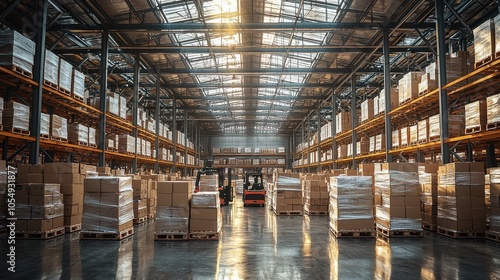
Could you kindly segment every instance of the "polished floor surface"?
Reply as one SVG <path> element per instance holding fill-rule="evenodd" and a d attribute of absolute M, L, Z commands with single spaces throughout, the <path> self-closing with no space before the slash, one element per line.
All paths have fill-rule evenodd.
<path fill-rule="evenodd" d="M 220 241 L 197 241 L 175 242 L 153 241 L 154 222 L 136 227 L 134 236 L 122 241 L 80 241 L 77 233 L 67 234 L 63 237 L 45 241 L 31 240 L 16 240 L 16 274 L 7 272 L 6 263 L 7 242 L 4 237 L 1 242 L 2 261 L 0 279 L 338 279 L 500 279 L 500 243 L 484 240 L 457 240 L 426 232 L 425 237 L 416 239 L 392 239 L 388 242 L 376 239 L 336 239 L 329 234 L 327 216 L 276 216 L 266 208 L 244 208 L 240 200 L 223 209 L 224 227 Z"/>

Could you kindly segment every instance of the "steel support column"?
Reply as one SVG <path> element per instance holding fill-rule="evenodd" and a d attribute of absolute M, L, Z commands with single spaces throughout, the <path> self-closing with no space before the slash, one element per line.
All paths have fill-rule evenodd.
<path fill-rule="evenodd" d="M 317 139 L 318 145 L 316 153 L 317 167 L 317 172 L 320 172 L 321 170 L 321 153 L 320 144 L 323 139 L 321 137 L 321 112 L 319 108 L 317 111 L 317 119 L 318 117 L 317 124 Z"/>
<path fill-rule="evenodd" d="M 31 113 L 30 132 L 35 138 L 35 141 L 30 144 L 29 164 L 39 164 L 40 148 L 40 134 L 41 112 L 42 104 L 43 84 L 44 76 L 45 54 L 45 48 L 46 28 L 47 20 L 48 0 L 37 0 L 37 11 L 35 21 L 36 30 L 35 33 L 35 40 L 36 44 L 33 77 L 39 86 L 33 88 L 32 99 L 32 106 L 30 109 Z"/>
<path fill-rule="evenodd" d="M 134 84 L 133 88 L 132 107 L 132 121 L 133 127 L 132 136 L 134 137 L 135 145 L 135 155 L 132 161 L 132 172 L 134 175 L 137 171 L 137 165 L 138 143 L 138 108 L 139 92 L 140 70 L 140 55 L 136 55 L 134 65 L 134 75 L 133 80 Z"/>
<path fill-rule="evenodd" d="M 109 38 L 109 34 L 105 30 L 102 34 L 101 50 L 100 75 L 99 86 L 100 84 L 100 107 L 101 115 L 99 125 L 99 141 L 98 146 L 101 151 L 99 154 L 99 166 L 104 168 L 105 164 L 105 151 L 106 147 L 105 143 L 106 129 L 106 92 L 107 88 L 108 68 L 108 56 Z"/>
<path fill-rule="evenodd" d="M 444 7 L 444 0 L 435 0 L 435 9 L 437 21 L 436 22 L 436 32 L 437 46 L 438 60 L 437 58 L 439 73 L 438 82 L 439 88 L 439 104 L 440 124 L 441 156 L 442 165 L 450 162 L 450 157 L 449 144 L 444 142 L 449 138 L 448 124 L 448 103 L 447 90 L 443 89 L 443 86 L 447 84 L 446 69 L 446 51 L 445 30 Z"/>
<path fill-rule="evenodd" d="M 173 97 L 173 105 L 172 112 L 173 116 L 172 123 L 172 140 L 173 144 L 172 155 L 173 163 L 172 172 L 176 173 L 177 169 L 176 165 L 177 161 L 177 155 L 176 157 L 177 149 L 177 126 L 176 128 L 177 120 L 177 104 L 176 99 L 177 98 Z"/>
<path fill-rule="evenodd" d="M 304 144 L 305 142 L 305 130 L 304 121 L 302 124 L 302 125 L 301 143 L 302 143 L 301 156 L 302 164 L 301 163 L 302 167 L 305 160 L 304 153 L 304 152 L 306 148 Z M 304 168 L 300 168 L 302 169 L 303 172 L 304 170 Z"/>
<path fill-rule="evenodd" d="M 357 152 L 357 145 L 356 147 L 357 139 L 357 132 L 354 130 L 357 126 L 357 120 L 356 107 L 357 103 L 356 96 L 356 73 L 351 76 L 351 108 L 352 128 L 353 128 L 352 133 L 352 168 L 356 170 L 357 164 L 357 163 L 355 159 Z"/>
<path fill-rule="evenodd" d="M 495 145 L 492 143 L 488 143 L 486 149 L 486 160 L 487 168 L 496 167 L 497 167 L 497 163 L 495 151 Z"/>
<path fill-rule="evenodd" d="M 155 111 L 156 132 L 155 147 L 156 152 L 155 150 L 156 155 L 155 156 L 156 160 L 155 165 L 155 173 L 159 175 L 159 162 L 160 158 L 159 147 L 159 141 L 160 133 L 160 84 L 161 80 L 159 75 L 157 76 L 156 85 L 156 101 L 155 106 L 156 104 Z"/>
<path fill-rule="evenodd" d="M 334 94 L 332 94 L 332 123 L 331 127 L 332 141 L 332 158 L 333 162 L 332 167 L 333 169 L 337 169 L 337 160 L 338 156 L 337 154 L 338 150 L 337 146 L 337 142 L 335 138 L 336 137 L 337 125 L 336 121 L 337 107 L 337 96 L 334 92 Z"/>
<path fill-rule="evenodd" d="M 184 157 L 184 176 L 187 176 L 188 167 L 187 166 L 188 152 L 187 147 L 188 149 L 187 140 L 188 142 L 187 136 L 188 118 L 188 111 L 186 110 L 184 110 L 184 152 L 185 150 Z"/>
<path fill-rule="evenodd" d="M 391 91 L 390 68 L 390 53 L 389 48 L 390 44 L 389 37 L 389 29 L 383 29 L 383 43 L 384 65 L 384 88 L 385 92 L 383 93 L 385 97 L 385 117 L 385 139 L 386 147 L 385 152 L 386 162 L 392 162 L 392 155 L 388 152 L 392 147 L 392 141 L 391 118 L 388 113 L 392 110 L 391 105 Z"/>
<path fill-rule="evenodd" d="M 307 125 L 307 161 L 308 162 L 307 167 L 307 172 L 310 173 L 311 159 L 311 155 L 310 150 L 311 146 L 310 145 L 311 142 L 310 119 L 308 115 L 306 123 Z"/>

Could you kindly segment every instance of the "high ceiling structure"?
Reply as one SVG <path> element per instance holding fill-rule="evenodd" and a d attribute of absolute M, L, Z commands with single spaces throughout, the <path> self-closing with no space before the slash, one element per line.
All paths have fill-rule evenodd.
<path fill-rule="evenodd" d="M 290 133 L 296 130 L 307 117 L 319 124 L 331 118 L 331 97 L 334 93 L 338 98 L 340 111 L 349 109 L 352 90 L 351 82 L 356 82 L 356 95 L 360 101 L 378 93 L 384 85 L 382 47 L 384 29 L 389 30 L 391 80 L 394 85 L 403 73 L 410 70 L 420 70 L 435 59 L 436 47 L 434 1 L 410 0 L 204 0 L 49 0 L 47 47 L 62 56 L 89 75 L 88 87 L 91 96 L 98 94 L 103 32 L 109 34 L 109 88 L 128 97 L 132 96 L 135 65 L 140 68 L 140 103 L 150 109 L 161 105 L 161 117 L 171 121 L 174 106 L 181 119 L 187 116 L 207 133 Z M 498 13 L 497 2 L 491 0 L 457 1 L 446 1 L 447 40 L 451 51 L 467 48 L 472 39 L 471 28 Z M 22 0 L 6 0 L 0 2 L 0 22 L 4 23 L 4 28 L 14 28 L 33 38 L 31 11 L 36 9 L 36 1 Z M 160 94 L 160 104 L 155 103 L 155 94 Z"/>

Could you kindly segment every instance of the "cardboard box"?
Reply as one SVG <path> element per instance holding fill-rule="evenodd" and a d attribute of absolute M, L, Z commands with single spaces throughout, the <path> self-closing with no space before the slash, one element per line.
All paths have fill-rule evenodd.
<path fill-rule="evenodd" d="M 53 199 L 52 195 L 45 195 L 41 196 L 30 196 L 29 199 L 29 205 L 34 206 L 42 206 L 49 205 L 53 204 Z"/>
<path fill-rule="evenodd" d="M 29 191 L 29 195 L 32 196 L 32 195 L 37 196 L 46 195 L 50 195 L 54 194 L 54 190 L 58 190 L 60 185 L 56 184 L 47 184 L 39 183 L 37 184 L 30 184 L 28 185 Z"/>
<path fill-rule="evenodd" d="M 70 173 L 66 173 L 62 174 L 58 174 L 58 183 L 63 184 L 61 185 L 76 184 L 82 184 L 85 177 L 86 176 L 81 175 L 77 173 L 73 173 L 69 174 Z"/>
<path fill-rule="evenodd" d="M 100 193 L 101 191 L 101 182 L 100 178 L 93 177 L 89 177 L 84 179 L 84 190 L 85 192 Z"/>
<path fill-rule="evenodd" d="M 19 219 L 17 220 L 16 221 L 16 227 L 15 231 L 18 232 L 23 232 L 27 231 L 27 227 L 28 223 L 29 220 L 23 220 Z"/>
<path fill-rule="evenodd" d="M 84 197 L 83 193 L 75 193 L 71 195 L 64 195 L 63 198 L 64 205 L 72 205 L 81 203 L 84 201 Z"/>
<path fill-rule="evenodd" d="M 84 191 L 84 185 L 82 184 L 71 184 L 67 185 L 61 185 L 61 193 L 65 195 L 70 195 L 78 193 L 83 193 Z"/>
<path fill-rule="evenodd" d="M 25 174 L 21 176 L 18 176 L 18 182 L 20 182 L 24 180 L 25 183 L 44 183 L 44 174 Z"/>
<path fill-rule="evenodd" d="M 45 173 L 44 176 L 44 183 L 59 183 L 59 178 L 58 174 L 54 173 Z"/>
<path fill-rule="evenodd" d="M 335 220 L 333 223 L 335 227 L 335 229 L 339 231 L 342 230 L 362 230 L 364 229 L 369 230 L 373 230 L 374 228 L 374 222 L 373 218 L 368 218 L 364 219 L 353 219 L 339 220 Z"/>
<path fill-rule="evenodd" d="M 53 219 L 41 219 L 37 220 L 28 220 L 27 223 L 26 231 L 31 232 L 37 232 L 48 231 L 54 229 L 53 224 Z"/>
<path fill-rule="evenodd" d="M 189 193 L 173 193 L 172 196 L 172 206 L 179 207 L 189 207 L 191 198 L 191 194 Z"/>
<path fill-rule="evenodd" d="M 74 225 L 81 224 L 82 222 L 82 214 L 76 214 L 78 215 L 66 216 L 64 218 L 64 225 Z"/>
<path fill-rule="evenodd" d="M 84 213 L 83 212 L 83 203 L 78 203 L 80 204 L 66 205 L 64 207 L 64 215 L 67 216 L 71 216 Z"/>
<path fill-rule="evenodd" d="M 220 208 L 191 208 L 191 219 L 211 220 L 216 219 L 217 219 L 218 215 L 220 215 Z"/>
<path fill-rule="evenodd" d="M 218 220 L 216 219 L 209 220 L 195 219 L 190 219 L 190 231 L 204 231 L 217 232 L 219 231 L 218 224 Z"/>
<path fill-rule="evenodd" d="M 160 193 L 165 194 L 169 194 L 173 193 L 173 186 L 171 181 L 161 181 L 157 182 L 157 193 L 160 194 Z"/>
<path fill-rule="evenodd" d="M 172 191 L 174 194 L 179 193 L 192 193 L 193 187 L 193 181 L 172 181 Z"/>
<path fill-rule="evenodd" d="M 101 193 L 117 193 L 122 191 L 122 188 L 128 184 L 131 184 L 132 179 L 129 177 L 108 177 L 106 178 L 101 178 L 101 183 L 100 188 L 101 186 Z"/>

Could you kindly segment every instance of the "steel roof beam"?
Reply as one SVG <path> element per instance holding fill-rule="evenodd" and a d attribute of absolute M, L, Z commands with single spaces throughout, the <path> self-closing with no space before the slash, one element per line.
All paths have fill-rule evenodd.
<path fill-rule="evenodd" d="M 264 23 L 249 23 L 152 23 L 130 24 L 122 24 L 108 23 L 104 25 L 76 24 L 58 24 L 47 30 L 53 31 L 80 32 L 78 33 L 89 32 L 94 33 L 106 30 L 111 33 L 116 32 L 154 32 L 175 33 L 192 32 L 190 33 L 221 32 L 251 33 L 260 32 L 323 32 L 331 32 L 337 30 L 349 30 L 358 29 L 379 30 L 385 28 L 402 30 L 427 29 L 435 29 L 434 23 L 412 23 L 408 22 L 403 24 L 395 22 L 391 23 L 375 22 L 289 22 Z M 460 28 L 459 24 L 450 27 L 454 29 Z"/>
<path fill-rule="evenodd" d="M 192 89 L 206 89 L 229 88 L 331 88 L 337 85 L 330 83 L 257 83 L 247 84 L 241 83 L 215 84 L 193 83 L 184 83 L 182 84 L 163 84 L 160 86 L 164 88 L 175 89 L 181 88 Z M 359 87 L 364 87 L 369 86 L 374 87 L 378 87 L 382 88 L 382 86 L 378 84 L 357 83 L 356 86 Z M 139 87 L 146 88 L 154 88 L 157 86 L 155 84 L 141 83 Z M 350 85 L 346 84 L 342 87 L 350 87 Z"/>
<path fill-rule="evenodd" d="M 219 96 L 178 96 L 175 100 L 197 100 L 220 101 L 227 101 L 225 100 L 234 101 L 266 101 L 270 100 L 281 101 L 291 101 L 312 100 L 320 100 L 324 99 L 324 96 L 296 96 L 298 97 L 290 96 L 260 96 L 250 97 L 237 96 L 233 97 Z M 173 99 L 170 97 L 166 97 L 164 96 L 159 99 Z"/>

